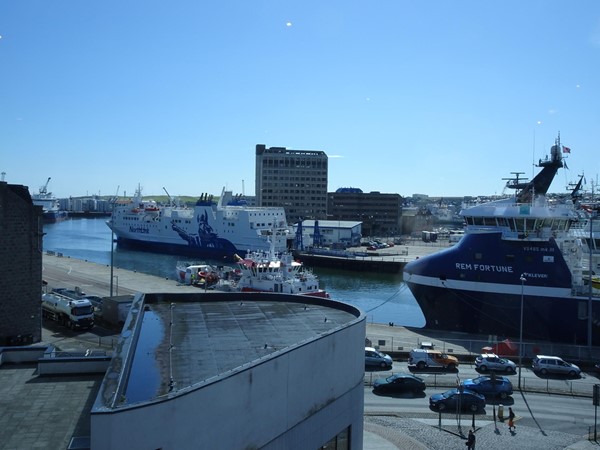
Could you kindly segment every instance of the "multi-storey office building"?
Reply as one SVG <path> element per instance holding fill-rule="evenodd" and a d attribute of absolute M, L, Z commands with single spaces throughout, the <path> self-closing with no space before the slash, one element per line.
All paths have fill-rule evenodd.
<path fill-rule="evenodd" d="M 402 233 L 401 219 L 402 215 L 402 197 L 398 194 L 374 192 L 364 193 L 360 189 L 352 188 L 341 188 L 334 192 L 328 193 L 328 220 L 362 221 L 362 236 L 388 236 Z"/>
<path fill-rule="evenodd" d="M 257 205 L 265 207 L 272 206 L 284 206 L 288 223 L 295 223 L 303 219 L 325 219 L 327 204 L 328 158 L 325 152 L 321 151 L 299 150 L 290 150 L 283 147 L 267 147 L 259 143 L 256 147 L 256 171 L 255 184 Z"/>

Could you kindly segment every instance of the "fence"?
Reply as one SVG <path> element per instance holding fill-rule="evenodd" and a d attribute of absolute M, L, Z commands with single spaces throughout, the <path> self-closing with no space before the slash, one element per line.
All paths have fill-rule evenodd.
<path fill-rule="evenodd" d="M 426 341 L 421 338 L 401 337 L 392 335 L 386 336 L 380 333 L 370 339 L 367 335 L 367 345 L 372 346 L 384 352 L 401 357 L 409 353 L 411 349 L 425 347 L 429 347 L 447 353 L 453 354 L 463 360 L 470 361 L 480 354 L 485 352 L 483 347 L 490 347 L 501 342 L 491 336 L 488 340 L 476 339 L 456 339 L 446 340 L 430 339 Z M 568 361 L 591 367 L 600 360 L 600 348 L 574 345 L 560 344 L 544 342 L 528 342 L 524 340 L 522 358 L 527 361 L 539 354 L 559 356 Z M 513 348 L 510 352 L 497 351 L 498 355 L 514 359 L 518 357 L 519 347 L 519 341 L 511 341 Z"/>

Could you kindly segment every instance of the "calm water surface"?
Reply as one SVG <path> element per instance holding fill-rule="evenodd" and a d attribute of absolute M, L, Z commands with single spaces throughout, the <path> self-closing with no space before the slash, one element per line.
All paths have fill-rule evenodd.
<path fill-rule="evenodd" d="M 319 278 L 321 287 L 329 293 L 332 299 L 342 301 L 356 306 L 366 313 L 370 322 L 383 323 L 393 322 L 397 325 L 423 327 L 425 322 L 422 312 L 411 293 L 403 282 L 401 274 L 390 274 L 342 271 L 314 266 L 313 271 Z M 74 218 L 57 223 L 44 225 L 44 249 L 62 253 L 73 258 L 104 264 L 110 264 L 111 256 L 111 232 L 106 223 L 107 218 Z M 189 259 L 181 256 L 136 251 L 122 248 L 115 244 L 113 256 L 114 266 L 162 277 L 174 279 L 177 261 Z"/>

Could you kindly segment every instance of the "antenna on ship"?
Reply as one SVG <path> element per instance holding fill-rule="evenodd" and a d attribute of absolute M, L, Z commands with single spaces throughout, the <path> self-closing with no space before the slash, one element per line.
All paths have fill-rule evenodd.
<path fill-rule="evenodd" d="M 507 178 L 503 178 L 503 180 L 507 180 L 505 187 L 506 188 L 514 189 L 517 190 L 522 189 L 527 186 L 528 183 L 524 183 L 529 179 L 525 178 L 520 178 L 520 175 L 524 175 L 526 173 L 522 172 L 512 172 L 510 173 L 514 175 L 514 177 Z"/>

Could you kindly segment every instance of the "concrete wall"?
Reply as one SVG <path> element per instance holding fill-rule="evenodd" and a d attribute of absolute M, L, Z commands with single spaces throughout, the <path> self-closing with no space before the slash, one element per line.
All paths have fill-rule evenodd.
<path fill-rule="evenodd" d="M 107 356 L 90 356 L 86 357 L 69 357 L 47 358 L 38 360 L 38 376 L 54 375 L 77 374 L 96 374 L 94 373 L 104 374 L 110 364 L 111 358 Z"/>
<path fill-rule="evenodd" d="M 0 366 L 4 363 L 33 363 L 37 362 L 39 358 L 42 358 L 49 348 L 45 346 L 41 347 L 34 346 L 36 347 L 0 347 Z"/>
<path fill-rule="evenodd" d="M 350 426 L 351 448 L 362 449 L 363 408 L 364 343 L 366 323 L 364 317 L 347 327 L 285 351 L 276 353 L 254 365 L 247 366 L 188 390 L 175 393 L 168 400 L 142 406 L 107 412 L 93 411 L 91 418 L 91 449 L 123 449 L 134 448 L 189 449 L 208 448 L 247 449 L 260 448 L 293 450 L 316 449 Z"/>

